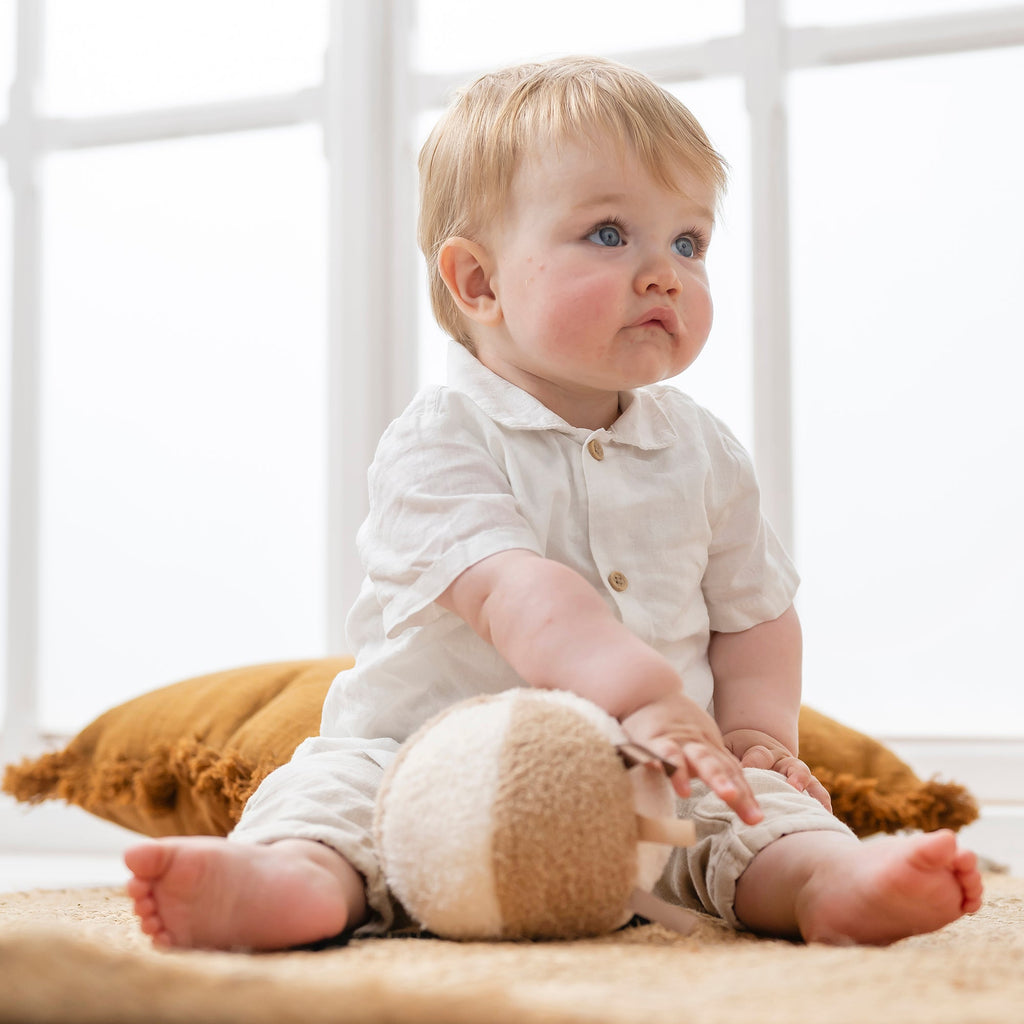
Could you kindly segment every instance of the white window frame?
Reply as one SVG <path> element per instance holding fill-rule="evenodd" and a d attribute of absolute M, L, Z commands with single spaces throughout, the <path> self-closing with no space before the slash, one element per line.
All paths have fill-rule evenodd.
<path fill-rule="evenodd" d="M 330 649 L 344 648 L 343 622 L 362 577 L 353 541 L 366 509 L 365 474 L 381 431 L 409 399 L 417 379 L 417 293 L 422 281 L 413 240 L 414 200 L 413 124 L 420 113 L 443 105 L 452 88 L 472 75 L 425 74 L 411 66 L 413 0 L 332 0 L 323 81 L 308 89 L 229 102 L 198 104 L 116 116 L 69 118 L 45 117 L 37 107 L 45 0 L 18 0 L 15 69 L 7 122 L 0 125 L 0 156 L 7 168 L 12 207 L 11 380 L 6 655 L 0 687 L 6 709 L 0 764 L 53 741 L 41 731 L 39 715 L 40 433 L 41 414 L 40 331 L 42 256 L 39 167 L 51 154 L 63 151 L 306 124 L 322 128 L 329 185 L 328 347 L 329 461 L 327 640 Z M 750 119 L 752 198 L 752 321 L 758 325 L 752 352 L 755 454 L 767 506 L 785 544 L 793 541 L 793 453 L 791 385 L 787 77 L 794 70 L 1024 45 L 1024 5 L 848 26 L 794 27 L 784 24 L 782 0 L 745 0 L 745 24 L 740 33 L 699 43 L 608 54 L 670 83 L 732 75 L 743 80 Z M 1020 799 L 999 778 L 1024 776 L 1024 741 L 948 740 L 898 740 L 900 751 L 922 771 L 938 770 L 951 756 L 981 797 L 1020 813 Z"/>

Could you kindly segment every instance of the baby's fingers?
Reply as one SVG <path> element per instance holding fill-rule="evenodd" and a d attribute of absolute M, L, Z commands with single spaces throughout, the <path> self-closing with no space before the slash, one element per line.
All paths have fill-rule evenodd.
<path fill-rule="evenodd" d="M 746 750 L 742 758 L 741 763 L 742 767 L 757 768 L 769 770 L 775 767 L 776 763 L 776 757 L 766 746 L 760 745 L 754 745 Z"/>
<path fill-rule="evenodd" d="M 657 756 L 665 763 L 666 772 L 676 793 L 681 797 L 689 797 L 691 790 L 687 764 L 682 749 L 678 743 L 666 738 L 660 738 L 648 742 L 646 749 Z"/>
<path fill-rule="evenodd" d="M 751 790 L 743 775 L 738 761 L 725 751 L 699 743 L 688 743 L 683 748 L 690 775 L 699 778 L 705 783 L 748 824 L 756 824 L 763 819 L 763 815 Z"/>
<path fill-rule="evenodd" d="M 801 791 L 805 791 L 813 778 L 809 768 L 804 762 L 795 757 L 789 756 L 779 760 L 774 769 L 784 776 L 793 787 Z"/>
<path fill-rule="evenodd" d="M 827 810 L 831 810 L 831 799 L 829 793 L 813 775 L 809 767 L 802 761 L 797 758 L 786 758 L 781 761 L 776 769 L 784 775 L 789 783 L 799 790 L 807 793 L 824 806 Z"/>
<path fill-rule="evenodd" d="M 806 789 L 806 792 L 821 803 L 826 810 L 831 811 L 832 807 L 831 797 L 829 793 L 817 778 L 812 776 L 811 780 Z"/>

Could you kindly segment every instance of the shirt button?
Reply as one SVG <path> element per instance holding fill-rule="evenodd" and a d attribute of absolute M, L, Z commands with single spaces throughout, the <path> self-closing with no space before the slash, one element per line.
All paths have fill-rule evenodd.
<path fill-rule="evenodd" d="M 609 583 L 613 590 L 617 592 L 623 592 L 629 587 L 629 581 L 625 574 L 619 571 L 612 571 L 607 578 Z"/>
<path fill-rule="evenodd" d="M 600 441 L 595 438 L 589 441 L 587 445 L 587 449 L 590 455 L 597 461 L 602 461 L 604 457 L 604 451 L 603 446 Z"/>

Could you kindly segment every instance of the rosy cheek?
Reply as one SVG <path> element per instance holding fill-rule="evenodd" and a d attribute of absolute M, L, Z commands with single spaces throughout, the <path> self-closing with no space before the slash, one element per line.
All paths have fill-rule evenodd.
<path fill-rule="evenodd" d="M 713 305 L 711 293 L 706 280 L 693 282 L 684 294 L 682 306 L 685 320 L 694 328 L 704 324 L 709 331 L 713 320 Z"/>
<path fill-rule="evenodd" d="M 612 276 L 595 274 L 581 275 L 566 277 L 563 288 L 563 301 L 572 306 L 578 314 L 593 314 L 607 311 L 609 307 L 618 302 L 621 287 Z"/>
<path fill-rule="evenodd" d="M 574 343 L 582 335 L 588 335 L 596 324 L 604 323 L 610 316 L 608 292 L 577 287 L 553 299 L 551 313 L 551 324 L 568 343 Z"/>

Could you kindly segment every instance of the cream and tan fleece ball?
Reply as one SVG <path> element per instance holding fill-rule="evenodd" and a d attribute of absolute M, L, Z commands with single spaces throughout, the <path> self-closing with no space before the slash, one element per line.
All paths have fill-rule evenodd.
<path fill-rule="evenodd" d="M 649 891 L 663 870 L 671 848 L 639 839 L 645 820 L 673 818 L 674 794 L 664 773 L 643 765 L 627 768 L 616 747 L 628 741 L 617 721 L 591 702 L 562 691 L 517 689 L 456 704 L 431 720 L 406 742 L 385 778 L 377 800 L 375 838 L 388 885 L 414 919 L 434 934 L 458 939 L 571 938 L 604 933 L 629 921 L 633 889 Z"/>

